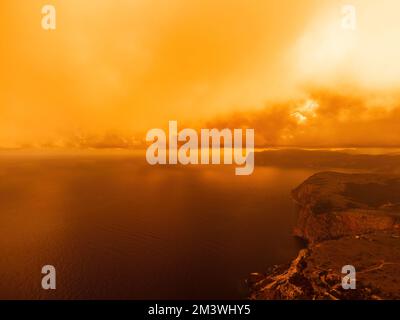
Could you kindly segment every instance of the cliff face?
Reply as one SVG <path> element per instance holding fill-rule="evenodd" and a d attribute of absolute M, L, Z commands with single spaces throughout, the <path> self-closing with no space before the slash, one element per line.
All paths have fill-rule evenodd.
<path fill-rule="evenodd" d="M 310 177 L 291 193 L 299 208 L 297 224 L 294 231 L 296 235 L 308 241 L 308 247 L 300 251 L 298 256 L 289 266 L 275 266 L 263 274 L 254 274 L 247 280 L 252 291 L 251 298 L 257 299 L 400 299 L 400 230 L 399 226 L 400 208 L 400 178 L 386 175 L 358 174 L 345 174 L 330 172 L 323 172 Z M 341 285 L 342 281 L 341 269 L 346 265 L 352 265 L 356 268 L 357 290 L 344 290 Z"/>
<path fill-rule="evenodd" d="M 400 179 L 387 175 L 365 174 L 345 174 L 330 172 L 323 172 L 310 177 L 292 192 L 292 196 L 299 208 L 298 221 L 294 231 L 295 235 L 305 239 L 312 243 L 324 240 L 334 239 L 349 235 L 370 233 L 374 231 L 392 229 L 400 220 Z"/>

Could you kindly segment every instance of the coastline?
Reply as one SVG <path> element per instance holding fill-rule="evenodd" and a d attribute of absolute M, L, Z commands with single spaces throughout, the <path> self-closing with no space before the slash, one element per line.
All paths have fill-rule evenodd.
<path fill-rule="evenodd" d="M 273 266 L 263 273 L 252 273 L 247 281 L 250 291 L 250 299 L 272 300 L 277 299 L 324 299 L 333 300 L 360 299 L 365 300 L 400 299 L 400 295 L 396 289 L 396 283 L 400 273 L 400 233 L 398 196 L 400 185 L 400 178 L 394 175 L 382 174 L 347 174 L 331 172 L 321 172 L 310 177 L 292 192 L 292 196 L 298 207 L 298 220 L 293 234 L 307 241 L 307 245 L 290 264 Z M 342 267 L 346 265 L 354 265 L 357 271 L 357 290 L 345 290 L 342 286 Z M 368 194 L 366 190 L 372 190 L 374 194 Z"/>

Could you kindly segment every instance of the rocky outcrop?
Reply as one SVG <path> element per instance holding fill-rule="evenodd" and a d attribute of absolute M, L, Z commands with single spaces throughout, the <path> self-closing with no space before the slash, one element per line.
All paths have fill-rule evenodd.
<path fill-rule="evenodd" d="M 316 242 L 329 239 L 334 239 L 349 235 L 369 233 L 374 231 L 391 229 L 400 222 L 400 178 L 388 175 L 366 174 L 348 174 L 329 172 L 323 172 L 310 177 L 292 192 L 292 197 L 299 207 L 297 224 L 294 230 L 294 234 L 311 242 Z"/>
<path fill-rule="evenodd" d="M 294 231 L 296 235 L 308 241 L 308 247 L 300 251 L 296 259 L 288 266 L 273 266 L 263 274 L 252 274 L 248 280 L 252 299 L 400 299 L 400 230 L 399 226 L 400 206 L 400 178 L 388 175 L 362 174 L 347 174 L 328 172 L 313 175 L 293 191 L 292 195 L 299 208 L 298 221 Z M 353 290 L 342 289 L 342 267 L 346 265 L 353 265 L 356 270 L 357 288 Z"/>

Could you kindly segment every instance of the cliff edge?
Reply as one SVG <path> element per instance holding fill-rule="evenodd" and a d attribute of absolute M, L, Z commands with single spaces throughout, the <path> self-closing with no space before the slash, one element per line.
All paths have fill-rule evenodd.
<path fill-rule="evenodd" d="M 251 292 L 250 299 L 400 299 L 400 177 L 380 174 L 347 174 L 332 172 L 322 172 L 312 176 L 291 192 L 298 209 L 298 220 L 294 230 L 295 235 L 304 239 L 308 242 L 307 248 L 303 249 L 292 263 L 286 266 L 274 266 L 263 274 L 255 273 L 249 277 L 248 282 Z M 346 265 L 353 265 L 356 270 L 356 290 L 342 288 L 342 267 Z"/>

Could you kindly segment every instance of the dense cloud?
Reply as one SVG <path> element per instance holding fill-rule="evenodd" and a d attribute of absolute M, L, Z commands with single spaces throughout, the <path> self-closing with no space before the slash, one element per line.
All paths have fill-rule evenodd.
<path fill-rule="evenodd" d="M 400 94 L 391 92 L 373 92 L 364 89 L 348 87 L 337 87 L 335 88 L 313 88 L 307 93 L 308 98 L 276 104 L 269 104 L 263 109 L 251 112 L 237 113 L 210 121 L 207 125 L 220 128 L 225 127 L 233 128 L 240 127 L 254 128 L 256 133 L 256 143 L 257 147 L 280 146 L 341 147 L 358 146 L 398 146 L 400 142 Z"/>
<path fill-rule="evenodd" d="M 397 135 L 399 116 L 397 87 L 400 87 L 400 46 L 397 40 L 400 27 L 398 0 L 388 0 L 384 3 L 372 0 L 352 0 L 357 9 L 357 28 L 353 32 L 341 28 L 341 0 L 325 2 L 314 0 L 248 1 L 242 0 L 198 1 L 174 0 L 168 1 L 52 0 L 57 9 L 58 26 L 55 32 L 45 32 L 40 26 L 41 0 L 0 1 L 0 147 L 29 147 L 136 148 L 142 146 L 146 130 L 157 127 L 166 128 L 169 120 L 177 120 L 180 127 L 222 126 L 232 128 L 246 126 L 255 128 L 257 146 L 284 145 L 312 146 L 397 145 L 400 141 Z M 344 78 L 352 86 L 338 86 Z M 304 83 L 313 83 L 303 88 Z"/>

